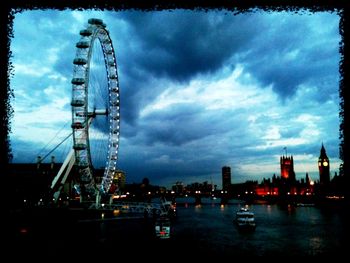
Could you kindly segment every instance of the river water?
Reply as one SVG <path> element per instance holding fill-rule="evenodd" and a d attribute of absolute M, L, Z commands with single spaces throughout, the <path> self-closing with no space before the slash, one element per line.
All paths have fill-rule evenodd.
<path fill-rule="evenodd" d="M 170 256 L 182 261 L 188 257 L 209 258 L 244 256 L 284 257 L 295 256 L 301 257 L 308 256 L 327 256 L 340 257 L 348 254 L 346 250 L 346 239 L 348 235 L 348 216 L 344 208 L 340 209 L 313 207 L 280 206 L 275 204 L 252 204 L 248 206 L 254 213 L 257 226 L 254 232 L 240 232 L 234 223 L 235 213 L 239 208 L 246 205 L 237 200 L 232 200 L 226 205 L 220 205 L 219 200 L 202 199 L 202 205 L 196 205 L 186 200 L 177 200 L 177 217 L 172 220 L 171 233 L 171 238 L 166 240 L 155 239 L 153 219 L 122 217 L 118 215 L 100 216 L 90 219 L 73 216 L 69 213 L 44 212 L 21 216 L 12 221 L 13 227 L 8 244 L 17 250 L 26 251 L 27 255 L 56 257 L 60 255 L 74 254 L 78 259 L 88 258 L 92 255 L 104 255 L 104 258 L 120 256 L 131 259 L 136 256 L 145 255 L 150 259 Z"/>
<path fill-rule="evenodd" d="M 239 202 L 231 201 L 228 205 L 222 206 L 216 202 L 204 201 L 202 205 L 186 205 L 178 207 L 178 217 L 177 221 L 174 225 L 173 232 L 173 239 L 193 239 L 192 242 L 200 251 L 205 251 L 209 254 L 220 255 L 278 256 L 316 256 L 331 255 L 338 256 L 341 254 L 345 254 L 344 250 L 347 236 L 347 229 L 346 214 L 342 211 L 330 209 L 324 209 L 317 207 L 306 207 L 284 206 L 264 204 L 253 204 L 248 206 L 250 210 L 254 212 L 257 228 L 252 232 L 244 232 L 240 231 L 233 222 L 235 216 L 235 212 L 241 207 L 246 205 Z"/>

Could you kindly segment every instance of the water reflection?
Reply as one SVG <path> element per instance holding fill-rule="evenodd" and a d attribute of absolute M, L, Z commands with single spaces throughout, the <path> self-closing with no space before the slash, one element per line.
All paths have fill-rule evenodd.
<path fill-rule="evenodd" d="M 214 253 L 218 247 L 225 254 L 245 254 L 262 256 L 271 255 L 288 255 L 297 256 L 318 255 L 340 253 L 344 247 L 342 242 L 345 238 L 343 216 L 338 213 L 328 213 L 326 217 L 318 207 L 307 207 L 281 206 L 269 204 L 257 205 L 252 204 L 247 207 L 254 212 L 257 226 L 255 232 L 242 233 L 238 231 L 233 221 L 235 213 L 240 207 L 246 206 L 240 203 L 236 203 L 225 205 L 216 204 L 216 205 L 202 203 L 201 207 L 190 205 L 185 209 L 181 205 L 178 209 L 179 222 L 176 222 L 174 226 L 174 235 L 177 241 L 184 242 L 184 238 L 190 238 L 192 231 L 196 233 L 194 237 L 196 241 L 206 247 Z"/>
<path fill-rule="evenodd" d="M 19 225 L 16 229 L 16 235 L 13 239 L 11 245 L 20 244 L 27 247 L 31 244 L 43 246 L 51 253 L 71 247 L 75 252 L 78 247 L 96 251 L 96 245 L 113 250 L 117 247 L 120 252 L 131 247 L 137 251 L 147 245 L 147 249 L 162 247 L 161 251 L 168 255 L 176 251 L 185 255 L 194 254 L 230 257 L 245 255 L 250 256 L 265 256 L 274 257 L 279 256 L 338 255 L 345 255 L 348 229 L 348 217 L 346 213 L 341 211 L 326 211 L 317 207 L 296 207 L 280 206 L 272 204 L 249 204 L 249 209 L 253 211 L 255 215 L 256 228 L 254 232 L 240 232 L 234 222 L 235 212 L 246 205 L 236 200 L 230 200 L 226 205 L 211 202 L 216 200 L 202 200 L 202 204 L 198 205 L 188 202 L 177 206 L 177 218 L 172 223 L 171 238 L 168 243 L 158 243 L 153 237 L 154 229 L 151 218 L 130 218 L 117 211 L 103 214 L 94 215 L 93 220 L 80 220 L 72 222 L 63 215 L 52 223 L 56 215 L 46 218 L 38 217 L 29 225 Z M 55 246 L 51 246 L 49 242 L 55 242 Z"/>

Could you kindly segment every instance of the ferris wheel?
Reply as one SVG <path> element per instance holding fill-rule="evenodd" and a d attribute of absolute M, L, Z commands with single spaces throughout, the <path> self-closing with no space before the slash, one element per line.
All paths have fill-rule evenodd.
<path fill-rule="evenodd" d="M 81 195 L 94 195 L 98 192 L 103 193 L 107 193 L 110 188 L 116 168 L 116 164 L 118 156 L 120 129 L 120 107 L 119 84 L 115 54 L 111 39 L 105 25 L 101 19 L 92 18 L 88 20 L 88 27 L 80 31 L 81 38 L 76 44 L 76 53 L 73 63 L 72 94 L 71 108 L 72 112 L 72 122 L 73 144 L 75 163 L 79 176 L 78 183 L 75 187 Z M 96 168 L 104 169 L 102 181 L 101 183 L 95 180 L 94 172 Z"/>

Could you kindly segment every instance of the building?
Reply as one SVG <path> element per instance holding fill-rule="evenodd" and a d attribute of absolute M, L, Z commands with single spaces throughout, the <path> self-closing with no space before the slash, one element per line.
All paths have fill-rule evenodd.
<path fill-rule="evenodd" d="M 27 204 L 32 204 L 37 203 L 39 199 L 47 197 L 49 193 L 52 182 L 59 170 L 63 163 L 57 163 L 54 161 L 54 157 L 52 157 L 50 162 L 44 163 L 40 157 L 36 163 L 9 163 L 8 179 L 8 187 L 12 188 L 9 198 L 12 206 L 15 207 L 23 205 L 24 199 Z"/>
<path fill-rule="evenodd" d="M 281 157 L 280 158 L 281 174 L 281 178 L 283 178 L 289 180 L 290 182 L 294 182 L 296 178 L 295 175 L 294 169 L 294 165 L 293 156 L 287 157 L 289 156 L 283 156 Z"/>
<path fill-rule="evenodd" d="M 172 187 L 172 191 L 174 191 L 174 193 L 178 195 L 182 195 L 184 193 L 185 187 L 184 189 L 184 184 L 181 182 L 177 181 Z"/>
<path fill-rule="evenodd" d="M 122 170 L 119 170 L 115 171 L 113 178 L 113 183 L 119 191 L 125 188 L 126 178 L 125 172 L 121 171 Z"/>
<path fill-rule="evenodd" d="M 222 167 L 222 189 L 225 190 L 229 190 L 231 186 L 231 168 L 229 166 L 226 166 Z"/>
<path fill-rule="evenodd" d="M 330 181 L 330 167 L 329 160 L 327 156 L 326 151 L 322 142 L 322 146 L 320 151 L 320 155 L 318 161 L 319 172 L 320 180 L 320 185 L 323 186 L 329 185 Z"/>

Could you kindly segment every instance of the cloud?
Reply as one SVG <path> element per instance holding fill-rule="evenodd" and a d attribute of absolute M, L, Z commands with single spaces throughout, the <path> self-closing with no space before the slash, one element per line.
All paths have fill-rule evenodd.
<path fill-rule="evenodd" d="M 239 55 L 244 62 L 244 68 L 258 79 L 263 86 L 273 85 L 274 91 L 283 99 L 293 96 L 297 91 L 300 85 L 305 84 L 316 84 L 332 79 L 332 91 L 337 86 L 336 79 L 340 57 L 338 52 L 340 39 L 338 31 L 339 17 L 328 13 L 320 13 L 314 16 L 286 14 L 285 11 L 268 16 L 264 16 L 262 28 L 264 28 L 256 38 L 255 47 L 251 46 L 248 52 Z M 319 27 L 326 26 L 327 30 L 320 32 Z"/>
<path fill-rule="evenodd" d="M 131 27 L 132 32 L 137 44 L 142 49 L 136 55 L 135 63 L 137 68 L 144 69 L 153 75 L 167 77 L 176 81 L 187 81 L 198 74 L 214 72 L 222 67 L 225 61 L 227 61 L 235 51 L 240 50 L 247 42 L 251 41 L 251 36 L 256 33 L 256 27 L 250 23 L 244 23 L 240 28 L 233 25 L 242 21 L 242 17 L 225 15 L 218 13 L 195 12 L 189 11 L 170 12 L 164 11 L 159 13 L 131 12 L 126 12 L 121 15 L 128 23 Z"/>
<path fill-rule="evenodd" d="M 31 103 L 31 99 L 27 97 L 29 94 L 23 95 L 29 100 L 24 101 L 20 104 L 14 103 L 15 113 L 12 122 L 12 128 L 15 133 L 12 138 L 22 140 L 26 140 L 32 142 L 39 142 L 44 143 L 51 139 L 57 131 L 57 129 L 71 121 L 71 111 L 67 107 L 70 103 L 70 99 L 67 97 L 61 96 L 60 88 L 58 87 L 49 86 L 41 92 L 43 94 L 38 98 L 34 99 L 36 103 L 40 103 L 36 101 L 45 96 L 51 96 L 51 101 L 47 104 L 42 104 L 35 108 Z M 71 127 L 67 127 L 67 133 L 69 128 Z"/>

